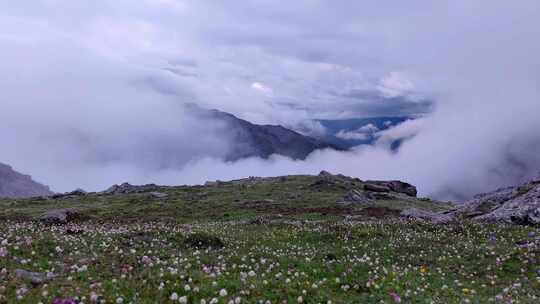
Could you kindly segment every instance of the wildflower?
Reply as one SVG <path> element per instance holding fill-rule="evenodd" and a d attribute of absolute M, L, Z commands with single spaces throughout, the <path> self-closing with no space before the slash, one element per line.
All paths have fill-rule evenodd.
<path fill-rule="evenodd" d="M 184 290 L 187 292 L 191 291 L 191 289 L 190 285 L 186 284 L 184 287 Z"/>
<path fill-rule="evenodd" d="M 183 296 L 179 298 L 179 303 L 183 304 L 187 304 L 188 302 L 187 296 Z"/>
<path fill-rule="evenodd" d="M 299 303 L 303 303 L 303 298 L 304 297 L 300 296 L 297 298 L 297 302 Z"/>
<path fill-rule="evenodd" d="M 227 289 L 222 289 L 219 291 L 219 295 L 222 297 L 226 297 L 228 294 L 226 290 Z"/>
<path fill-rule="evenodd" d="M 172 301 L 174 301 L 178 300 L 178 294 L 175 292 L 174 292 L 170 295 L 169 299 Z"/>
<path fill-rule="evenodd" d="M 99 298 L 98 294 L 94 292 L 91 292 L 90 297 L 91 302 L 97 302 Z"/>
<path fill-rule="evenodd" d="M 53 300 L 52 304 L 74 304 L 76 303 L 75 300 L 71 299 L 56 299 L 54 300 Z"/>
<path fill-rule="evenodd" d="M 391 292 L 390 295 L 392 299 L 394 302 L 395 303 L 401 303 L 401 299 L 400 295 L 394 292 Z"/>
<path fill-rule="evenodd" d="M 116 304 L 123 304 L 124 300 L 123 298 L 119 297 L 116 299 Z"/>

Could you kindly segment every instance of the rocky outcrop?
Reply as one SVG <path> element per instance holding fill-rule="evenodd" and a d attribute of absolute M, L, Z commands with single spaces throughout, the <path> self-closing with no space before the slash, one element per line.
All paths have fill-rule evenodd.
<path fill-rule="evenodd" d="M 472 200 L 464 203 L 453 211 L 452 214 L 465 218 L 471 218 L 478 221 L 499 222 L 532 225 L 540 225 L 540 178 L 536 178 L 520 186 L 499 189 L 493 192 L 475 196 Z"/>
<path fill-rule="evenodd" d="M 417 197 L 417 188 L 410 184 L 404 182 L 398 181 L 366 181 L 365 189 L 369 191 L 378 192 L 390 192 L 390 191 L 398 193 L 402 193 L 412 197 Z"/>
<path fill-rule="evenodd" d="M 336 175 L 326 171 L 321 171 L 318 176 L 318 180 L 310 185 L 310 189 L 321 191 L 332 189 L 341 189 L 348 190 L 345 196 L 337 202 L 341 204 L 362 204 L 371 203 L 377 200 L 403 199 L 407 197 L 412 198 L 416 198 L 417 194 L 417 190 L 415 186 L 401 181 L 363 181 L 359 179 L 346 176 L 340 174 Z"/>
<path fill-rule="evenodd" d="M 140 185 L 139 186 L 128 184 L 130 183 L 124 183 L 120 185 L 114 185 L 109 188 L 102 193 L 107 194 L 127 194 L 134 193 L 153 192 L 157 191 L 159 187 L 158 186 L 154 184 Z"/>
<path fill-rule="evenodd" d="M 0 163 L 0 198 L 23 198 L 52 195 L 53 194 L 48 187 L 34 181 L 31 176 L 22 174 L 17 172 L 7 165 Z"/>

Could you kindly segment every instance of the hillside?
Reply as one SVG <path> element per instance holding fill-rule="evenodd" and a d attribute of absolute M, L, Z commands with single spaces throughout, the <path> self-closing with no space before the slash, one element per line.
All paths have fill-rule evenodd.
<path fill-rule="evenodd" d="M 0 197 L 9 198 L 21 198 L 39 196 L 51 195 L 52 193 L 48 187 L 34 181 L 31 176 L 22 174 L 13 170 L 13 168 L 5 164 L 0 163 Z"/>
<path fill-rule="evenodd" d="M 532 303 L 540 298 L 540 282 L 537 278 L 539 245 L 536 228 L 530 226 L 482 224 L 465 220 L 433 223 L 430 216 L 447 214 L 454 206 L 416 197 L 416 187 L 400 181 L 368 181 L 322 172 L 317 176 L 288 176 L 269 178 L 253 178 L 224 182 L 210 182 L 202 186 L 115 185 L 100 193 L 75 192 L 34 199 L 0 200 L 0 279 L 0 302 L 43 303 L 222 303 L 426 303 L 436 299 L 436 303 L 485 303 L 498 301 Z"/>
<path fill-rule="evenodd" d="M 417 189 L 405 183 L 396 182 L 399 187 L 392 187 L 398 191 L 407 192 L 408 194 L 396 192 L 385 186 L 387 182 L 365 181 L 348 177 L 324 173 L 318 176 L 288 176 L 269 178 L 260 178 L 256 177 L 226 182 L 209 182 L 203 186 L 162 186 L 152 185 L 134 186 L 127 184 L 112 187 L 107 191 L 96 193 L 75 192 L 19 201 L 15 204 L 10 201 L 0 204 L 0 218 L 9 219 L 34 219 L 49 209 L 76 208 L 81 217 L 94 220 L 113 219 L 118 221 L 149 220 L 168 220 L 178 222 L 185 222 L 205 220 L 242 220 L 254 219 L 258 216 L 268 216 L 277 215 L 294 218 L 323 218 L 362 215 L 369 206 L 380 208 L 384 214 L 393 215 L 408 207 L 419 207 L 434 210 L 444 210 L 448 206 L 415 197 Z"/>

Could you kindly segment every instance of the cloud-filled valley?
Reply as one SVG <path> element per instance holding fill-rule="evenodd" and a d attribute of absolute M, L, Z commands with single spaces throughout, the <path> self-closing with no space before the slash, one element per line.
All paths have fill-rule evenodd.
<path fill-rule="evenodd" d="M 540 78 L 538 54 L 540 50 L 539 4 L 535 1 L 496 3 L 489 1 L 445 1 L 436 5 L 424 0 L 386 6 L 364 3 L 331 4 L 323 1 L 299 1 L 286 5 L 271 1 L 248 1 L 241 4 L 213 1 L 148 0 L 136 2 L 99 0 L 90 3 L 39 0 L 21 1 L 0 12 L 0 114 L 2 141 L 0 160 L 61 192 L 75 189 L 102 190 L 114 183 L 192 184 L 245 177 L 311 173 L 326 170 L 367 179 L 401 179 L 417 185 L 421 194 L 444 199 L 465 199 L 477 193 L 520 182 L 540 172 Z M 326 132 L 317 119 L 363 118 L 377 116 L 404 116 L 417 118 L 382 131 L 374 126 L 341 135 L 351 137 L 375 134 L 377 142 L 343 151 L 328 149 L 315 151 L 304 160 L 275 155 L 265 159 L 253 157 L 228 162 L 225 157 L 237 144 L 223 121 L 205 118 L 186 108 L 193 104 L 200 108 L 221 110 L 258 124 L 283 125 L 310 136 Z M 390 148 L 391 141 L 405 138 L 398 151 Z"/>

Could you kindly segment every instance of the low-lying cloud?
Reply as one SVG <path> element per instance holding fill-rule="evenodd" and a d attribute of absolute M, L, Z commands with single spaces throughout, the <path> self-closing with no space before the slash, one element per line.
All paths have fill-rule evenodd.
<path fill-rule="evenodd" d="M 539 4 L 534 0 L 498 3 L 490 1 L 410 1 L 399 5 L 394 2 L 332 4 L 318 1 L 298 1 L 286 7 L 271 1 L 249 1 L 238 3 L 171 1 L 100 1 L 87 4 L 64 1 L 23 1 L 7 4 L 0 14 L 0 92 L 0 131 L 3 137 L 0 159 L 52 186 L 53 190 L 65 191 L 80 187 L 95 191 L 117 182 L 178 184 L 261 175 L 315 173 L 323 169 L 367 179 L 402 179 L 418 185 L 422 195 L 458 199 L 525 179 L 540 170 L 540 97 L 539 48 Z M 301 125 L 313 118 L 365 116 L 371 114 L 425 114 L 428 107 L 432 114 L 377 134 L 377 146 L 359 147 L 350 152 L 316 151 L 303 162 L 275 156 L 268 160 L 248 159 L 232 162 L 221 161 L 231 144 L 218 123 L 200 119 L 185 111 L 182 105 L 194 102 L 203 107 L 223 109 L 255 122 Z M 393 138 L 407 138 L 397 153 L 388 148 Z M 384 98 L 369 102 L 365 92 L 379 92 Z M 294 104 L 286 110 L 273 104 Z"/>

